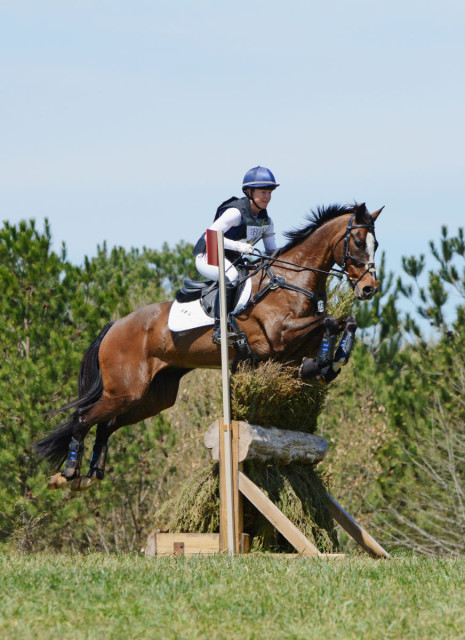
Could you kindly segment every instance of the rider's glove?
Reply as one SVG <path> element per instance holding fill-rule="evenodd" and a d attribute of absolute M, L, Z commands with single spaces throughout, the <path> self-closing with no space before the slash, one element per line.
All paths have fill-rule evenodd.
<path fill-rule="evenodd" d="M 254 249 L 254 247 L 248 243 L 239 241 L 235 241 L 234 244 L 234 250 L 235 250 L 243 254 L 249 254 L 253 253 Z"/>

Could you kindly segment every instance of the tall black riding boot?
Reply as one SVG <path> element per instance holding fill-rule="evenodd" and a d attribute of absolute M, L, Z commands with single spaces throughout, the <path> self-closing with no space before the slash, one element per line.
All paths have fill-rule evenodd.
<path fill-rule="evenodd" d="M 233 344 L 237 340 L 238 336 L 232 324 L 231 326 L 229 315 L 233 311 L 236 294 L 236 286 L 228 281 L 226 284 L 226 308 L 228 319 L 227 317 L 228 322 L 227 338 L 229 344 Z M 221 340 L 220 317 L 220 304 L 219 289 L 215 301 L 215 320 L 212 338 L 213 343 L 220 344 Z"/>

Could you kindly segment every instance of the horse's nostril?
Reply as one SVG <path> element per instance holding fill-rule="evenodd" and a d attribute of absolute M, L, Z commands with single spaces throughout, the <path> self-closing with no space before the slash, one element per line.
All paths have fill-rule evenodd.
<path fill-rule="evenodd" d="M 374 288 L 371 286 L 364 286 L 363 289 L 363 295 L 366 297 L 372 296 L 374 292 Z"/>

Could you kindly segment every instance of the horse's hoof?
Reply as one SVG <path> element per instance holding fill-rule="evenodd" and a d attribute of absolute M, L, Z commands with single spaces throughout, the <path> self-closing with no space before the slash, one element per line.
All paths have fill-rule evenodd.
<path fill-rule="evenodd" d="M 60 473 L 58 473 L 53 476 L 50 479 L 47 486 L 47 489 L 51 490 L 55 490 L 60 489 L 65 487 L 68 483 L 67 479 Z"/>
<path fill-rule="evenodd" d="M 81 476 L 74 479 L 71 485 L 71 491 L 75 492 L 79 492 L 86 491 L 91 488 L 92 485 L 95 484 L 95 479 L 90 477 L 85 476 Z"/>

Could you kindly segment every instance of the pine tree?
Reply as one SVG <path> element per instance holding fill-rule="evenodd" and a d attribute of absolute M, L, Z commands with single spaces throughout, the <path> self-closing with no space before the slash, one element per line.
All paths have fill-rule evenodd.
<path fill-rule="evenodd" d="M 53 544 L 56 549 L 65 544 L 76 548 L 88 543 L 112 547 L 136 548 L 140 542 L 141 524 L 154 502 L 149 489 L 158 486 L 166 470 L 162 468 L 161 461 L 174 442 L 168 419 L 162 415 L 115 436 L 109 463 L 114 472 L 93 495 L 75 497 L 46 491 L 47 465 L 31 454 L 31 444 L 44 431 L 52 428 L 57 421 L 49 412 L 76 398 L 79 366 L 86 348 L 105 323 L 131 311 L 137 306 L 168 298 L 180 283 L 182 271 L 192 275 L 193 265 L 190 246 L 182 244 L 171 250 L 166 245 L 161 252 L 99 248 L 95 257 L 85 259 L 82 268 L 67 262 L 64 245 L 59 254 L 53 251 L 50 228 L 47 221 L 42 232 L 37 229 L 34 220 L 14 226 L 6 222 L 0 232 L 0 407 L 0 540 L 15 534 L 24 546 Z M 122 523 L 119 530 L 101 524 L 116 519 Z"/>

